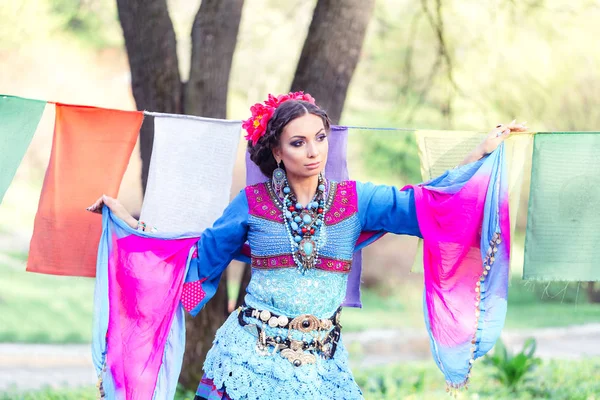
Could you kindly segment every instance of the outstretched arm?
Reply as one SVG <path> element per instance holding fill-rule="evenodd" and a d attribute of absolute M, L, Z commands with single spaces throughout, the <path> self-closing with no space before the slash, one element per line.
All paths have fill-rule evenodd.
<path fill-rule="evenodd" d="M 409 188 L 405 190 L 401 190 L 394 186 L 378 185 L 368 182 L 365 183 L 357 182 L 358 210 L 362 231 L 375 231 L 386 232 L 416 236 L 421 236 L 417 219 L 413 189 Z"/>

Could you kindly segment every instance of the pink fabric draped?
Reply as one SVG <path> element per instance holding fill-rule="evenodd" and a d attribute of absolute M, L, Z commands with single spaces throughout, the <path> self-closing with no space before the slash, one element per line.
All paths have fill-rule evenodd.
<path fill-rule="evenodd" d="M 503 149 L 499 149 L 481 161 L 450 171 L 435 180 L 419 185 L 413 186 L 419 226 L 423 237 L 424 283 L 424 314 L 431 341 L 431 347 L 434 359 L 446 377 L 447 383 L 452 387 L 460 387 L 466 383 L 474 360 L 488 352 L 498 338 L 505 320 L 510 248 L 507 180 L 504 166 Z"/>
<path fill-rule="evenodd" d="M 169 240 L 128 235 L 120 238 L 113 234 L 108 264 L 109 284 L 109 322 L 106 340 L 108 352 L 106 364 L 113 383 L 117 399 L 138 400 L 152 399 L 160 366 L 162 362 L 165 345 L 173 319 L 175 310 L 180 300 L 188 255 L 197 238 Z"/>

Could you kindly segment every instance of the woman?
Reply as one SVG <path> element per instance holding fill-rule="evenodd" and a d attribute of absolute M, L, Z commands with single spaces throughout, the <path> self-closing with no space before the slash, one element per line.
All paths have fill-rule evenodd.
<path fill-rule="evenodd" d="M 339 182 L 327 181 L 323 175 L 328 153 L 329 119 L 309 95 L 298 92 L 269 99 L 252 107 L 252 117 L 244 122 L 251 159 L 271 181 L 247 187 L 234 199 L 214 226 L 203 233 L 189 267 L 188 275 L 194 275 L 196 294 L 184 291 L 182 303 L 194 316 L 208 300 L 224 269 L 232 259 L 244 251 L 244 244 L 248 241 L 253 271 L 243 306 L 232 313 L 218 332 L 204 364 L 205 374 L 198 388 L 196 399 L 360 399 L 363 395 L 354 380 L 348 364 L 348 354 L 341 339 L 339 319 L 353 253 L 361 232 L 395 233 L 421 236 L 413 189 L 400 190 L 394 187 L 349 181 Z M 513 122 L 507 125 L 498 125 L 475 150 L 466 157 L 461 165 L 476 161 L 494 151 L 512 131 L 522 131 L 526 128 Z M 145 228 L 144 224 L 137 221 L 113 198 L 103 196 L 89 208 L 98 213 L 104 204 L 119 218 L 133 228 Z"/>

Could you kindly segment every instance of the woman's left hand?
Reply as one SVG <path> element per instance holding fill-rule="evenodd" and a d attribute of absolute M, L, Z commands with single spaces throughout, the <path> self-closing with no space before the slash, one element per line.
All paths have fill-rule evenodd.
<path fill-rule="evenodd" d="M 520 123 L 516 123 L 516 120 L 513 120 L 512 122 L 506 125 L 504 124 L 499 124 L 493 129 L 479 146 L 483 156 L 491 153 L 513 132 L 524 132 L 528 130 L 526 126 L 526 122 Z"/>

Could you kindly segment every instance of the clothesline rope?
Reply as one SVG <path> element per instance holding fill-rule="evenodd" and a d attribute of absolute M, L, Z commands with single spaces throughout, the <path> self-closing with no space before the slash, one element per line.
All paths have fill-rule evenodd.
<path fill-rule="evenodd" d="M 175 114 L 155 112 L 143 110 L 144 115 L 153 116 L 169 116 L 176 118 L 212 121 L 225 121 L 233 123 L 240 123 L 243 121 L 241 120 L 219 119 L 181 114 Z M 366 130 L 389 131 L 400 131 L 411 132 L 423 130 L 433 130 L 431 129 L 391 128 L 389 127 L 386 128 L 361 126 L 341 125 L 338 128 L 345 128 L 355 130 Z M 598 131 L 571 131 L 549 132 L 536 132 L 528 131 L 526 132 L 515 132 L 510 135 L 525 135 L 548 134 L 598 134 Z M 54 101 L 41 100 L 12 95 L 2 94 L 0 97 L 5 98 L 19 98 L 27 100 L 32 100 L 45 101 L 51 104 L 60 104 L 78 107 L 91 107 L 108 109 L 104 107 L 81 105 L 65 103 Z M 472 131 L 475 132 L 487 133 L 483 131 Z M 449 133 L 457 130 L 447 130 Z M 131 110 L 120 110 L 123 111 L 133 111 Z"/>
<path fill-rule="evenodd" d="M 242 121 L 240 120 L 223 119 L 203 117 L 184 114 L 161 113 L 157 112 L 143 111 L 144 115 L 152 116 L 157 117 L 166 117 L 180 119 L 186 119 L 199 121 L 216 122 L 222 123 L 241 124 Z"/>

